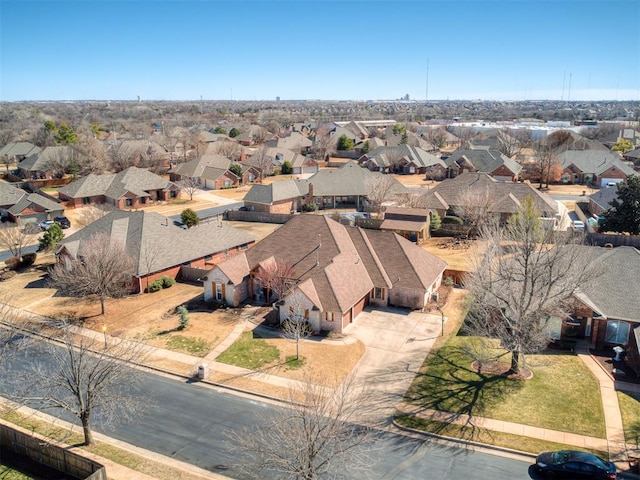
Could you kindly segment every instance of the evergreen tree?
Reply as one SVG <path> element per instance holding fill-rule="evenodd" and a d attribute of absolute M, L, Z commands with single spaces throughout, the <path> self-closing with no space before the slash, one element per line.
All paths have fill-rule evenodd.
<path fill-rule="evenodd" d="M 430 222 L 430 230 L 433 231 L 440 229 L 442 224 L 442 221 L 437 211 L 434 211 Z"/>
<path fill-rule="evenodd" d="M 64 233 L 62 229 L 58 224 L 54 223 L 44 233 L 42 237 L 39 241 L 39 251 L 47 251 L 52 249 L 56 247 L 59 242 L 65 237 Z"/>
<path fill-rule="evenodd" d="M 181 219 L 182 223 L 186 225 L 189 229 L 199 224 L 199 218 L 196 212 L 189 208 L 186 208 L 181 214 Z"/>
<path fill-rule="evenodd" d="M 640 175 L 629 175 L 626 180 L 617 184 L 617 198 L 610 203 L 611 208 L 603 214 L 605 219 L 600 231 L 627 232 L 633 235 L 640 235 Z"/>
<path fill-rule="evenodd" d="M 339 137 L 336 148 L 337 150 L 346 151 L 353 150 L 353 149 L 355 145 L 354 140 L 346 136 L 346 134 L 344 134 Z"/>

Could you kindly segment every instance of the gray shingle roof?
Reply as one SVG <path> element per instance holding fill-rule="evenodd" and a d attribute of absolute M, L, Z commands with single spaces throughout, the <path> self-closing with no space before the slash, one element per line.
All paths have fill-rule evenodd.
<path fill-rule="evenodd" d="M 100 175 L 95 175 L 91 174 L 73 182 L 59 189 L 59 192 L 71 198 L 80 198 L 103 195 L 112 199 L 119 199 L 128 192 L 134 193 L 137 197 L 143 197 L 148 196 L 148 190 L 163 190 L 172 186 L 172 183 L 157 175 L 144 169 L 140 169 L 136 167 L 131 167 L 116 174 Z"/>
<path fill-rule="evenodd" d="M 34 193 L 25 195 L 13 206 L 7 211 L 14 215 L 18 215 L 31 205 L 35 205 L 42 208 L 48 213 L 55 212 L 60 212 L 64 210 L 63 206 L 41 195 Z"/>
<path fill-rule="evenodd" d="M 614 166 L 620 169 L 626 175 L 634 174 L 635 172 L 632 168 L 628 166 L 614 153 L 607 150 L 567 150 L 557 156 L 563 169 L 573 165 L 583 173 L 599 175 Z"/>
<path fill-rule="evenodd" d="M 610 249 L 598 247 L 589 247 L 583 246 L 584 254 L 588 256 L 595 265 L 601 267 L 597 279 L 581 286 L 580 291 L 609 319 L 627 320 L 640 323 L 640 265 L 640 251 L 632 247 L 618 247 Z"/>
<path fill-rule="evenodd" d="M 617 191 L 618 188 L 616 184 L 615 186 L 606 187 L 593 194 L 587 197 L 599 206 L 604 210 L 609 210 L 611 202 L 618 198 Z"/>
<path fill-rule="evenodd" d="M 259 184 L 253 184 L 244 198 L 244 202 L 271 205 L 275 202 L 297 198 L 306 194 L 308 190 L 308 185 L 306 180 L 287 180 L 270 183 L 269 185 Z"/>
<path fill-rule="evenodd" d="M 201 177 L 205 168 L 212 167 L 226 171 L 231 164 L 231 160 L 229 158 L 216 154 L 205 154 L 199 158 L 179 165 L 170 170 L 170 173 L 173 173 L 188 177 Z"/>
<path fill-rule="evenodd" d="M 412 146 L 405 144 L 390 147 L 388 146 L 377 147 L 367 154 L 368 158 L 377 165 L 381 167 L 389 167 L 391 164 L 391 158 L 401 158 L 405 157 L 408 161 L 413 163 L 419 167 L 428 167 L 438 165 L 445 167 L 445 164 L 442 160 L 418 147 Z"/>
<path fill-rule="evenodd" d="M 465 172 L 455 178 L 444 180 L 428 192 L 427 198 L 436 193 L 451 207 L 462 206 L 471 201 L 478 198 L 484 198 L 489 194 L 489 211 L 497 213 L 511 213 L 515 201 L 522 203 L 528 195 L 533 198 L 535 208 L 547 216 L 558 214 L 558 204 L 551 197 L 543 193 L 526 183 L 499 181 L 485 173 L 477 173 Z M 434 205 L 435 201 L 431 198 L 432 202 L 427 207 L 432 208 L 439 208 Z"/>
<path fill-rule="evenodd" d="M 232 227 L 224 223 L 219 224 L 215 222 L 202 224 L 187 230 L 175 226 L 172 221 L 155 212 L 137 211 L 133 212 L 115 210 L 61 241 L 62 246 L 75 255 L 82 254 L 83 243 L 95 234 L 105 234 L 124 243 L 128 254 L 134 259 L 137 275 L 141 276 L 235 247 L 255 241 L 253 237 L 241 230 Z M 152 257 L 153 261 L 146 261 Z"/>
<path fill-rule="evenodd" d="M 347 195 L 360 196 L 365 196 L 369 194 L 371 182 L 380 177 L 382 173 L 374 172 L 362 167 L 350 160 L 338 169 L 322 169 L 307 179 L 309 184 L 313 184 L 313 192 L 314 196 L 343 196 Z M 390 176 L 386 176 L 393 185 L 392 190 L 393 193 L 402 193 L 406 191 L 406 188 L 394 178 Z"/>
<path fill-rule="evenodd" d="M 0 155 L 3 156 L 14 157 L 19 156 L 26 157 L 41 151 L 41 148 L 29 142 L 11 142 L 0 149 Z"/>
<path fill-rule="evenodd" d="M 11 185 L 3 181 L 0 181 L 0 207 L 6 207 L 14 205 L 23 197 L 27 195 L 26 192 Z"/>
<path fill-rule="evenodd" d="M 29 156 L 19 163 L 19 168 L 28 171 L 41 171 L 43 172 L 47 170 L 47 166 L 50 161 L 60 159 L 69 159 L 72 157 L 73 153 L 69 146 L 51 146 Z"/>
<path fill-rule="evenodd" d="M 509 169 L 513 174 L 517 174 L 522 170 L 522 166 L 513 160 L 498 151 L 478 149 L 479 150 L 462 150 L 460 149 L 455 151 L 444 161 L 448 167 L 452 167 L 463 158 L 471 164 L 477 172 L 486 173 L 490 173 L 494 171 L 498 168 L 503 165 Z"/>

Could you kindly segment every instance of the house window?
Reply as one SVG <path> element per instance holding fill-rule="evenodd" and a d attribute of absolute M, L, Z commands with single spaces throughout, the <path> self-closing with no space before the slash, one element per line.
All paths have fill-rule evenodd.
<path fill-rule="evenodd" d="M 133 200 L 131 198 L 127 198 L 126 200 L 125 198 L 125 206 L 130 207 L 133 205 Z"/>
<path fill-rule="evenodd" d="M 213 257 L 211 256 L 213 255 L 206 255 L 204 258 L 205 261 L 211 261 Z"/>
<path fill-rule="evenodd" d="M 91 204 L 91 198 L 89 197 L 84 197 L 83 200 L 83 204 L 87 205 L 90 204 Z"/>
<path fill-rule="evenodd" d="M 142 197 L 140 200 L 143 205 L 147 203 L 147 199 L 146 197 Z"/>
<path fill-rule="evenodd" d="M 325 312 L 325 320 L 329 322 L 333 322 L 334 320 L 334 313 L 332 312 Z"/>
<path fill-rule="evenodd" d="M 177 198 L 177 191 L 171 191 L 170 194 L 170 198 Z"/>
<path fill-rule="evenodd" d="M 376 288 L 378 287 L 374 288 L 374 299 L 378 299 L 382 300 L 383 298 L 383 289 L 381 288 Z"/>
<path fill-rule="evenodd" d="M 248 176 L 248 180 L 249 182 L 253 182 L 255 180 L 255 176 L 251 173 L 249 173 Z"/>
<path fill-rule="evenodd" d="M 561 338 L 562 322 L 562 318 L 558 317 L 550 317 L 547 321 L 547 333 L 549 338 L 554 340 L 558 340 Z"/>
<path fill-rule="evenodd" d="M 615 344 L 627 344 L 629 335 L 630 327 L 628 323 L 620 321 L 608 321 L 607 324 L 605 338 L 605 342 Z"/>
<path fill-rule="evenodd" d="M 222 284 L 220 283 L 216 283 L 216 300 L 218 301 L 222 301 L 223 299 L 222 288 Z"/>
<path fill-rule="evenodd" d="M 226 187 L 230 187 L 232 183 L 230 179 L 225 179 L 224 182 L 224 186 Z"/>

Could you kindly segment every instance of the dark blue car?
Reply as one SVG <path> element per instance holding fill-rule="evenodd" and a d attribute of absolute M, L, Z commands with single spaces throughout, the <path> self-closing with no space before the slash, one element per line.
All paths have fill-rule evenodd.
<path fill-rule="evenodd" d="M 617 478 L 615 465 L 611 462 L 606 461 L 595 455 L 586 452 L 569 450 L 552 452 L 544 452 L 537 456 L 535 466 L 536 470 L 547 478 L 568 479 L 591 479 L 614 480 Z"/>

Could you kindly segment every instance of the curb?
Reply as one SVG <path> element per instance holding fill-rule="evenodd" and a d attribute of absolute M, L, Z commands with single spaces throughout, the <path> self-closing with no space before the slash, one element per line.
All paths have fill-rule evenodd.
<path fill-rule="evenodd" d="M 392 425 L 398 429 L 420 435 L 450 442 L 455 443 L 483 448 L 513 455 L 517 455 L 530 458 L 534 464 L 537 455 L 531 453 L 494 445 L 456 438 L 416 429 L 398 424 L 394 418 L 392 421 Z M 640 474 L 623 471 L 618 473 L 617 474 L 618 478 L 622 478 L 632 480 L 640 480 Z"/>
<path fill-rule="evenodd" d="M 504 447 L 467 440 L 454 437 L 450 437 L 434 433 L 416 429 L 398 424 L 394 418 L 391 422 L 397 429 L 425 436 L 460 444 L 484 448 L 510 454 L 530 458 L 534 464 L 537 455 L 530 453 Z"/>

